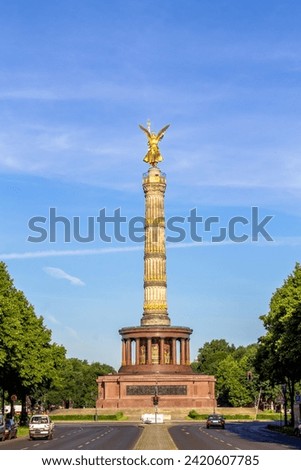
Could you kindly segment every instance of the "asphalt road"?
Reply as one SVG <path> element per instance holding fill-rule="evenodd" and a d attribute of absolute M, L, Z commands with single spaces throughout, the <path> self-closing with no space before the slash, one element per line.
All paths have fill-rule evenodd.
<path fill-rule="evenodd" d="M 227 423 L 225 429 L 217 428 L 213 428 L 207 429 L 204 424 L 188 424 L 172 426 L 168 430 L 178 449 L 183 450 L 278 450 L 301 449 L 301 439 L 293 436 L 287 436 L 274 431 L 270 431 L 267 427 L 267 423 L 248 422 L 250 423 Z"/>
<path fill-rule="evenodd" d="M 0 442 L 0 450 L 93 450 L 128 450 L 133 448 L 142 431 L 142 427 L 137 425 L 119 424 L 79 424 L 76 423 L 72 424 L 55 424 L 55 430 L 53 440 L 47 440 L 41 439 L 31 440 L 27 437 L 13 439 L 9 441 Z"/>
<path fill-rule="evenodd" d="M 296 437 L 290 437 L 267 429 L 267 423 L 247 423 L 227 423 L 225 429 L 213 428 L 207 429 L 203 423 L 197 424 L 184 423 L 170 426 L 169 432 L 178 450 L 265 450 L 301 450 L 301 439 Z M 69 423 L 67 424 L 55 424 L 55 431 L 53 440 L 31 440 L 27 437 L 13 439 L 9 441 L 0 442 L 0 450 L 103 450 L 128 450 L 133 449 L 143 429 L 138 423 L 117 423 L 109 424 L 91 423 L 87 424 Z"/>

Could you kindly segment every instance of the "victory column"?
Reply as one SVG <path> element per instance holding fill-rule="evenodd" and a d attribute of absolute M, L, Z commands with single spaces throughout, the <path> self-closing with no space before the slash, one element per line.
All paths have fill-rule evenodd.
<path fill-rule="evenodd" d="M 181 326 L 172 326 L 168 313 L 167 300 L 165 225 L 164 199 L 166 187 L 166 176 L 157 166 L 163 159 L 158 145 L 170 125 L 165 126 L 157 133 L 152 132 L 148 121 L 147 128 L 139 126 L 147 136 L 148 148 L 144 161 L 150 165 L 148 172 L 143 175 L 143 187 L 145 198 L 145 233 L 144 256 L 144 294 L 143 313 L 139 326 L 125 327 L 119 330 L 122 340 L 122 357 L 121 366 L 117 374 L 101 376 L 97 379 L 98 387 L 98 398 L 96 404 L 96 408 L 143 408 L 151 406 L 154 394 L 160 396 L 160 405 L 169 408 L 213 406 L 215 402 L 214 386 L 215 380 L 213 376 L 194 374 L 190 364 L 190 337 L 192 329 Z"/>

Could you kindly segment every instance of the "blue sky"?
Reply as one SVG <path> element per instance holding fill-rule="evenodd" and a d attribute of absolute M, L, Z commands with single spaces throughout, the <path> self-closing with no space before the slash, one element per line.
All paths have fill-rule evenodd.
<path fill-rule="evenodd" d="M 250 235 L 245 243 L 235 243 L 228 238 L 222 243 L 212 243 L 209 233 L 202 233 L 205 242 L 195 244 L 188 235 L 182 243 L 170 243 L 167 250 L 168 302 L 172 324 L 192 327 L 191 354 L 193 358 L 204 342 L 221 337 L 238 346 L 255 342 L 264 331 L 259 316 L 268 311 L 270 297 L 300 260 L 301 230 L 301 101 L 300 84 L 301 62 L 301 5 L 299 1 L 177 0 L 144 1 L 128 0 L 98 0 L 6 1 L 0 0 L 0 185 L 1 203 L 0 259 L 5 261 L 17 287 L 23 291 L 52 332 L 53 341 L 65 345 L 68 356 L 120 366 L 121 344 L 118 329 L 139 324 L 143 306 L 143 244 L 130 241 L 105 243 L 96 234 L 93 242 L 64 241 L 62 227 L 57 232 L 56 241 L 30 242 L 29 220 L 38 216 L 48 219 L 50 207 L 59 215 L 71 219 L 78 217 L 84 235 L 88 217 L 96 217 L 102 208 L 111 216 L 117 207 L 125 217 L 143 216 L 145 203 L 140 179 L 148 167 L 142 161 L 147 149 L 145 136 L 137 126 L 151 120 L 154 131 L 171 124 L 160 146 L 164 159 L 160 169 L 167 173 L 166 215 L 186 217 L 193 208 L 204 218 L 220 217 L 220 227 L 227 226 L 233 217 L 240 216 L 250 220 L 251 207 L 259 207 L 259 218 L 274 216 L 266 227 L 274 242 L 269 242 L 260 235 L 257 242 L 251 241 L 249 226 L 237 225 L 237 233 Z"/>

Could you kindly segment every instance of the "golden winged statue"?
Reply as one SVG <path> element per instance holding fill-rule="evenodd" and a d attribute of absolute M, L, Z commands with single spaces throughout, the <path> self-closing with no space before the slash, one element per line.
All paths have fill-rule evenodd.
<path fill-rule="evenodd" d="M 166 131 L 169 127 L 170 125 L 168 124 L 160 130 L 157 134 L 153 132 L 151 132 L 150 128 L 150 124 L 147 129 L 141 125 L 138 125 L 147 136 L 148 142 L 148 149 L 149 149 L 143 160 L 144 161 L 154 167 L 157 166 L 157 163 L 162 161 L 163 159 L 158 146 L 159 141 L 163 138 Z"/>

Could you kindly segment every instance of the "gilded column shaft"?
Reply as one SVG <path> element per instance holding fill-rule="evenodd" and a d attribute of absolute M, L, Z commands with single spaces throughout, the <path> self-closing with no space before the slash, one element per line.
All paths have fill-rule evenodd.
<path fill-rule="evenodd" d="M 166 260 L 165 231 L 164 198 L 166 187 L 166 179 L 164 174 L 156 167 L 152 167 L 144 176 L 143 181 L 143 188 L 145 195 L 145 240 L 144 263 L 144 310 L 141 325 L 169 325 L 170 323 L 167 311 L 167 303 Z"/>

